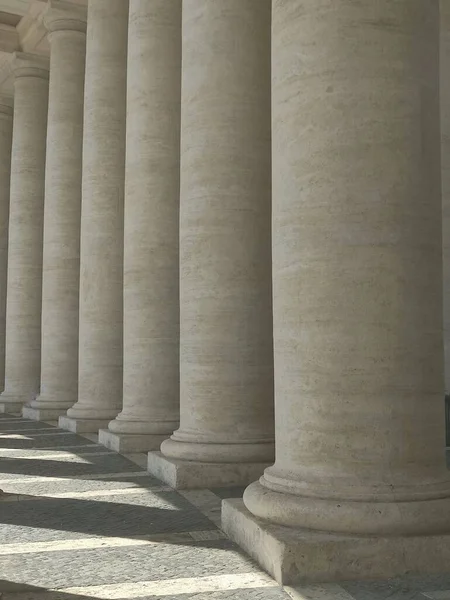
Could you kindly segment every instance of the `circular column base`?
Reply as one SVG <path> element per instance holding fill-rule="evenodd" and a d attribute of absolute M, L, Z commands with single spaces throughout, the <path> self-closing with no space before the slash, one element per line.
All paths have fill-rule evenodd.
<path fill-rule="evenodd" d="M 36 399 L 29 403 L 30 407 L 38 409 L 63 409 L 67 410 L 75 404 L 77 399 L 75 394 L 41 394 L 36 397 Z"/>
<path fill-rule="evenodd" d="M 271 490 L 260 483 L 264 480 L 264 475 L 259 482 L 252 483 L 245 491 L 243 498 L 246 507 L 253 515 L 277 525 L 351 535 L 380 535 L 384 536 L 438 534 L 450 532 L 450 481 L 442 483 L 440 498 L 435 490 L 435 498 L 407 501 L 390 501 L 384 500 L 377 502 L 375 497 L 372 501 L 363 500 L 359 501 L 342 499 L 331 499 L 302 496 Z"/>
<path fill-rule="evenodd" d="M 109 431 L 120 434 L 154 435 L 171 435 L 175 429 L 177 429 L 179 425 L 179 421 L 152 421 L 150 417 L 143 417 L 139 420 L 127 417 L 127 416 L 120 413 L 114 420 L 109 423 L 108 427 Z"/>
<path fill-rule="evenodd" d="M 5 391 L 0 394 L 0 403 L 9 404 L 26 404 L 32 401 L 35 396 L 35 394 L 31 392 L 26 392 L 16 391 L 18 392 L 10 391 Z"/>
<path fill-rule="evenodd" d="M 104 408 L 106 407 L 91 407 L 87 406 L 77 403 L 71 408 L 67 412 L 67 417 L 74 419 L 78 419 L 113 420 L 116 416 L 120 409 L 120 407 L 115 408 L 113 407 Z"/>
<path fill-rule="evenodd" d="M 274 459 L 274 441 L 263 442 L 233 443 L 219 443 L 209 442 L 205 443 L 178 441 L 173 435 L 171 438 L 163 442 L 161 446 L 161 450 L 162 454 L 169 458 L 188 461 L 214 463 L 272 463 Z"/>

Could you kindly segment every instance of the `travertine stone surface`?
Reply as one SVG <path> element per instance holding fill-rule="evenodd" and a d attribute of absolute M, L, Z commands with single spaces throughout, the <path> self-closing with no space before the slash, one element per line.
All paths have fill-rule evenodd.
<path fill-rule="evenodd" d="M 139 450 L 149 450 L 155 447 L 152 435 L 161 443 L 161 435 L 169 436 L 178 426 L 179 418 L 179 184 L 181 77 L 181 0 L 130 0 L 127 88 L 127 140 L 125 190 L 124 291 L 124 354 L 123 411 L 108 426 L 114 434 L 138 436 L 133 444 L 139 442 Z M 102 444 L 107 433 L 103 431 Z"/>
<path fill-rule="evenodd" d="M 273 0 L 273 259 L 276 414 L 276 464 L 243 494 L 246 507 L 257 516 L 278 524 L 345 533 L 387 535 L 444 533 L 450 531 L 450 482 L 444 458 L 444 396 L 442 321 L 442 271 L 439 108 L 439 3 L 419 0 L 341 2 L 308 0 Z"/>
<path fill-rule="evenodd" d="M 72 4 L 53 2 L 44 18 L 51 46 L 45 194 L 44 221 L 41 374 L 41 394 L 30 406 L 47 419 L 49 410 L 53 410 L 52 415 L 62 414 L 77 401 L 78 373 L 78 328 L 80 229 L 84 87 L 87 10 Z"/>
<path fill-rule="evenodd" d="M 4 386 L 5 362 L 5 330 L 6 308 L 7 266 L 8 248 L 8 233 L 10 190 L 11 155 L 13 112 L 13 101 L 12 97 L 0 94 L 0 389 L 3 390 Z"/>
<path fill-rule="evenodd" d="M 8 405 L 8 410 L 20 410 L 21 405 L 32 400 L 39 393 L 40 368 L 43 221 L 44 195 L 49 66 L 46 58 L 24 53 L 15 53 L 12 65 L 14 76 L 14 113 L 12 146 L 8 259 L 6 326 L 5 389 L 0 398 L 0 404 Z"/>
<path fill-rule="evenodd" d="M 163 435 L 153 434 L 142 434 L 134 433 L 130 434 L 116 433 L 106 429 L 99 429 L 98 434 L 98 442 L 111 450 L 120 453 L 140 453 L 153 450 L 154 451 L 159 450 L 161 444 L 168 436 L 167 434 Z M 143 453 L 142 457 L 146 457 Z"/>
<path fill-rule="evenodd" d="M 125 150 L 127 32 L 128 28 L 128 0 L 89 0 L 88 9 L 85 90 L 82 192 L 80 271 L 79 388 L 78 401 L 68 412 L 68 417 L 83 420 L 109 420 L 117 415 L 122 403 L 123 233 L 123 206 Z"/>
<path fill-rule="evenodd" d="M 424 536 L 419 535 L 405 536 L 392 535 L 380 536 L 342 535 L 306 529 L 293 529 L 275 525 L 255 517 L 246 509 L 242 500 L 229 498 L 222 502 L 222 528 L 229 538 L 236 542 L 282 585 L 297 583 L 319 583 L 356 580 L 371 580 L 390 579 L 382 585 L 380 581 L 380 591 L 372 594 L 368 587 L 363 588 L 360 600 L 409 597 L 444 598 L 449 596 L 420 594 L 418 589 L 408 590 L 408 582 L 414 574 L 434 574 L 447 572 L 450 558 L 450 536 L 443 534 Z M 352 595 L 332 593 L 322 595 L 319 588 L 315 593 L 303 593 L 291 596 L 298 600 L 353 600 Z M 431 576 L 427 575 L 428 589 L 433 588 Z M 391 579 L 405 575 L 405 582 Z M 421 589 L 427 588 L 426 583 Z"/>
<path fill-rule="evenodd" d="M 450 396 L 450 78 L 449 74 L 450 62 L 450 3 L 445 0 L 440 0 L 440 21 L 441 25 L 440 34 L 440 74 L 441 126 L 441 154 L 442 176 L 442 199 L 443 221 L 443 255 L 444 277 L 444 337 L 445 359 L 445 393 Z"/>
<path fill-rule="evenodd" d="M 175 459 L 219 463 L 270 462 L 273 458 L 273 373 L 272 356 L 270 214 L 270 3 L 265 0 L 184 0 L 183 5 L 183 44 L 181 155 L 180 257 L 180 365 L 181 401 L 180 429 L 161 446 L 162 454 Z"/>
<path fill-rule="evenodd" d="M 194 489 L 203 488 L 206 481 L 210 487 L 235 486 L 244 486 L 259 477 L 269 463 L 265 464 L 259 461 L 207 462 L 168 458 L 159 452 L 154 451 L 148 453 L 147 469 L 151 474 L 171 487 L 177 489 Z M 115 449 L 112 445 L 108 447 Z"/>

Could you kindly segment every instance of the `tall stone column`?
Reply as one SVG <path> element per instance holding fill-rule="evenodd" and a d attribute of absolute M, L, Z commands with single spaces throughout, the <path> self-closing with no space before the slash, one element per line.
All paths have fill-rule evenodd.
<path fill-rule="evenodd" d="M 205 487 L 213 485 L 243 484 L 262 473 L 264 465 L 273 460 L 273 383 L 271 295 L 270 202 L 270 2 L 265 0 L 185 0 L 183 4 L 180 246 L 180 428 L 161 447 L 162 454 L 149 453 L 149 470 L 174 487 Z"/>
<path fill-rule="evenodd" d="M 24 416 L 39 420 L 56 419 L 76 402 L 78 382 L 78 330 L 80 229 L 84 80 L 86 35 L 86 9 L 73 4 L 53 0 L 44 18 L 51 47 L 45 191 L 43 262 L 42 327 L 41 360 L 41 392 L 39 397 L 23 410 Z"/>
<path fill-rule="evenodd" d="M 79 359 L 78 402 L 60 420 L 60 426 L 73 431 L 96 431 L 107 424 L 120 411 L 122 404 L 123 234 L 123 209 L 125 154 L 127 36 L 128 26 L 128 0 L 89 0 L 88 10 L 85 89 L 81 227 L 80 268 Z"/>
<path fill-rule="evenodd" d="M 127 82 L 127 142 L 125 188 L 124 291 L 124 354 L 123 411 L 109 425 L 109 430 L 100 430 L 100 442 L 117 451 L 134 451 L 155 450 L 177 428 L 179 420 L 179 201 L 181 70 L 181 0 L 130 0 Z"/>
<path fill-rule="evenodd" d="M 0 389 L 4 390 L 5 358 L 5 339 L 7 283 L 8 232 L 10 192 L 11 153 L 13 113 L 13 98 L 6 95 L 0 95 Z"/>
<path fill-rule="evenodd" d="M 314 0 L 273 0 L 273 272 L 276 429 L 276 463 L 244 493 L 244 502 L 226 502 L 223 514 L 224 529 L 282 582 L 305 577 L 327 580 L 393 576 L 411 572 L 444 571 L 450 554 L 450 498 L 450 478 L 446 469 L 444 446 L 442 319 L 442 267 L 439 114 L 439 3 L 415 0 L 318 3 Z"/>
<path fill-rule="evenodd" d="M 445 359 L 445 387 L 446 401 L 450 406 L 450 76 L 449 72 L 450 66 L 450 4 L 444 0 L 440 0 L 441 25 L 440 46 L 440 59 L 441 75 L 440 79 L 441 117 L 441 140 L 442 188 L 443 230 L 444 307 L 444 337 Z"/>
<path fill-rule="evenodd" d="M 46 142 L 48 99 L 48 58 L 26 53 L 16 53 L 13 58 L 12 66 L 14 77 L 14 107 L 11 170 L 6 321 L 5 389 L 0 398 L 0 412 L 20 412 L 23 404 L 32 400 L 39 393 L 40 369 L 43 220 Z"/>

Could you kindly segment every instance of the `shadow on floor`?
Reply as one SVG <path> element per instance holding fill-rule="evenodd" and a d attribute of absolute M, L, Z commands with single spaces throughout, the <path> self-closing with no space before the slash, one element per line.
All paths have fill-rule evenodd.
<path fill-rule="evenodd" d="M 143 471 L 143 469 L 119 454 L 113 453 L 97 456 L 91 456 L 84 462 L 75 462 L 59 460 L 44 460 L 25 458 L 12 458 L 0 456 L 0 480 L 2 474 L 12 474 L 29 476 L 34 477 L 58 477 L 68 478 L 72 477 L 83 478 L 83 475 L 93 475 L 101 473 L 135 472 L 139 471 Z M 155 485 L 162 485 L 159 483 L 155 480 Z M 76 455 L 76 450 L 72 452 Z"/>
<path fill-rule="evenodd" d="M 14 583 L 4 580 L 0 580 L 0 600 L 38 600 L 42 598 L 46 600 L 96 600 L 100 598 L 113 598 L 117 600 L 190 600 L 194 598 L 210 598 L 216 600 L 282 600 L 289 597 L 279 588 L 260 586 L 242 588 L 236 587 L 218 591 L 212 589 L 206 592 L 194 593 L 187 592 L 161 595 L 134 593 L 129 594 L 124 590 L 125 597 L 121 593 L 120 597 L 102 593 L 98 594 L 94 588 L 91 595 L 50 590 L 47 588 Z"/>
<path fill-rule="evenodd" d="M 157 506 L 146 506 L 144 494 L 128 495 L 119 499 L 125 503 L 118 502 L 117 496 L 113 501 L 49 498 L 35 500 L 34 497 L 19 496 L 17 501 L 12 500 L 0 502 L 0 521 L 1 525 L 0 542 L 7 534 L 5 526 L 10 525 L 38 529 L 75 532 L 92 535 L 122 537 L 144 536 L 157 534 L 212 530 L 216 529 L 214 524 L 189 502 L 175 492 L 151 492 L 150 503 Z"/>
<path fill-rule="evenodd" d="M 44 436 L 26 439 L 0 438 L 0 449 L 15 449 L 20 450 L 43 449 L 56 449 L 60 446 L 85 446 L 90 443 L 88 440 L 77 436 L 72 433 L 68 432 L 60 435 L 54 435 Z M 26 435 L 26 432 L 19 435 Z"/>
<path fill-rule="evenodd" d="M 13 600 L 16 594 L 25 595 L 31 600 L 33 597 L 40 598 L 34 594 L 46 593 L 45 600 L 93 600 L 93 596 L 87 596 L 68 594 L 64 592 L 49 592 L 47 588 L 40 587 L 23 584 L 0 579 L 0 600 Z"/>

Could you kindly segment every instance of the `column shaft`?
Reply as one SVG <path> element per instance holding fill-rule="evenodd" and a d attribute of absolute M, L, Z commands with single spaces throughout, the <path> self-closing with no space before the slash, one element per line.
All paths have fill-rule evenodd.
<path fill-rule="evenodd" d="M 444 283 L 444 337 L 445 359 L 445 392 L 448 403 L 450 399 L 450 78 L 449 74 L 450 60 L 450 8 L 446 0 L 440 0 L 441 24 L 440 66 L 441 108 L 441 140 L 442 188 L 443 230 L 443 261 Z"/>
<path fill-rule="evenodd" d="M 222 516 L 223 529 L 257 559 L 281 582 L 395 577 L 413 572 L 436 573 L 445 569 L 450 555 L 450 480 L 445 462 L 444 439 L 442 305 L 442 246 L 439 97 L 439 3 L 420 0 L 361 0 L 273 0 L 272 36 L 273 166 L 273 289 L 276 432 L 276 463 L 244 492 L 244 501 L 225 501 Z"/>
<path fill-rule="evenodd" d="M 83 122 L 84 81 L 86 34 L 86 12 L 67 3 L 62 11 L 54 1 L 45 17 L 51 46 L 45 196 L 44 223 L 43 268 L 41 390 L 40 396 L 24 409 L 24 416 L 45 420 L 57 418 L 76 402 L 78 382 L 78 322 L 79 300 L 79 261 Z"/>
<path fill-rule="evenodd" d="M 211 485 L 217 477 L 217 483 L 244 482 L 262 470 L 262 465 L 273 458 L 273 389 L 270 248 L 270 2 L 263 0 L 185 0 L 183 4 L 180 247 L 180 367 L 181 401 L 180 428 L 161 447 L 168 470 L 175 464 L 181 478 L 174 484 L 180 486 Z M 198 462 L 218 464 L 200 472 Z M 152 466 L 158 476 L 166 477 L 156 466 Z"/>
<path fill-rule="evenodd" d="M 8 234 L 10 191 L 11 155 L 13 112 L 13 99 L 7 96 L 2 95 L 0 98 L 0 389 L 4 390 L 5 370 L 5 337 L 6 315 L 8 247 Z"/>
<path fill-rule="evenodd" d="M 123 411 L 109 425 L 109 432 L 101 431 L 99 440 L 115 449 L 142 450 L 157 449 L 179 424 L 179 265 L 178 241 L 179 231 L 179 184 L 181 73 L 181 0 L 130 0 L 127 84 L 127 139 L 125 191 L 124 288 L 124 354 Z"/>
<path fill-rule="evenodd" d="M 123 238 L 123 207 L 125 151 L 127 30 L 128 26 L 128 0 L 89 0 L 88 10 L 85 91 L 82 194 L 80 265 L 79 387 L 78 401 L 61 420 L 61 426 L 77 430 L 94 431 L 104 425 L 120 411 L 122 400 Z"/>
<path fill-rule="evenodd" d="M 0 410 L 11 411 L 21 410 L 23 404 L 32 400 L 39 393 L 40 367 L 43 220 L 46 142 L 48 99 L 48 62 L 45 58 L 17 52 L 13 59 L 14 83 L 14 111 L 12 151 L 9 233 L 8 248 L 8 270 L 6 324 L 5 389 L 0 398 Z"/>
<path fill-rule="evenodd" d="M 438 4 L 414 0 L 372 2 L 367 0 L 352 6 L 345 1 L 326 10 L 312 0 L 288 3 L 275 0 L 273 12 L 273 131 L 274 143 L 273 230 L 274 334 L 276 398 L 276 463 L 243 496 L 248 507 L 254 514 L 282 524 L 350 533 L 410 533 L 439 531 L 450 526 L 450 520 L 431 500 L 445 497 L 443 509 L 450 491 L 444 453 L 442 322 L 442 265 L 439 120 Z M 393 27 L 375 28 L 388 14 Z"/>

